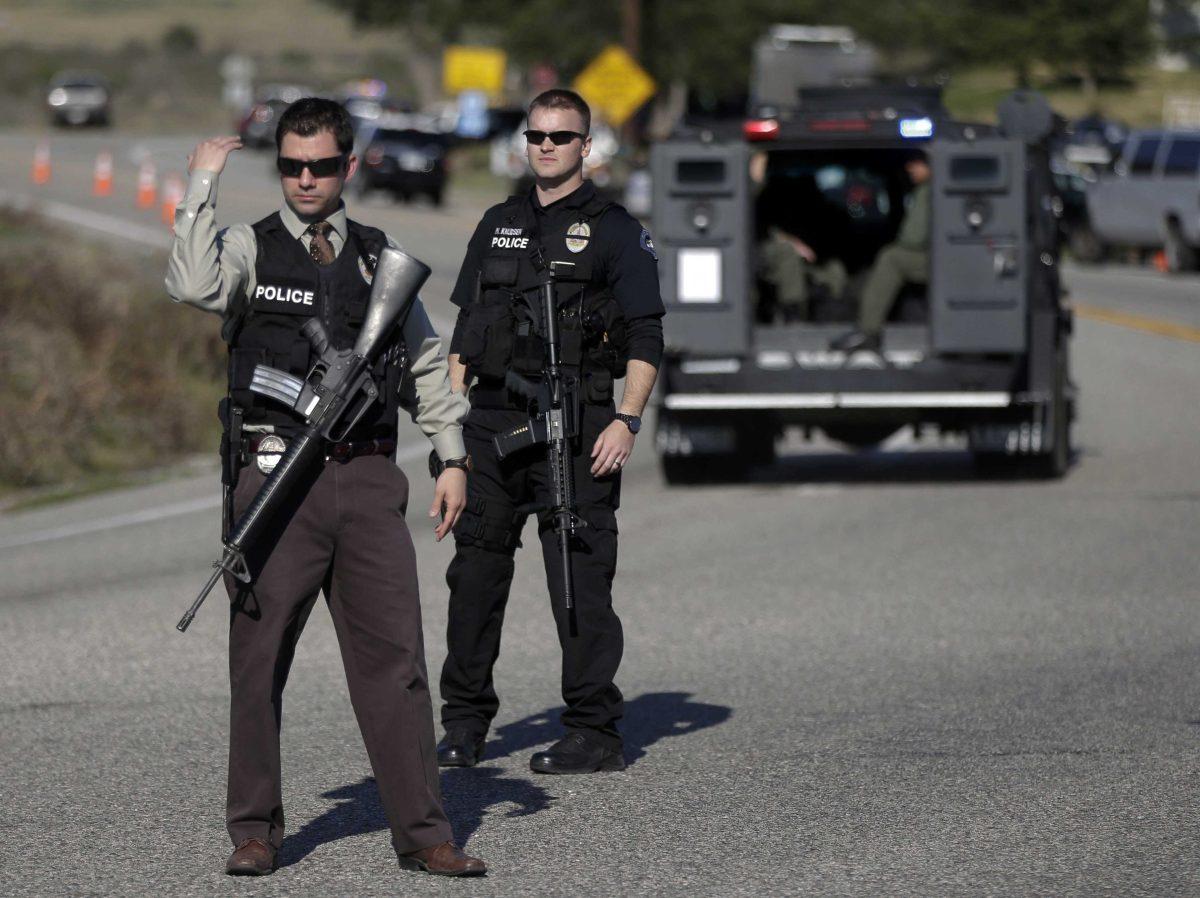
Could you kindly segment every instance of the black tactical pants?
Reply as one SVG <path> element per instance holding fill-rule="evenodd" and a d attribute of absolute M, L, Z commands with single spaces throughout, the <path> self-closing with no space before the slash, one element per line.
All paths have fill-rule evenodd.
<path fill-rule="evenodd" d="M 277 519 L 286 522 L 268 527 L 274 539 L 247 560 L 257 579 L 249 588 L 226 576 L 232 604 L 229 643 L 231 710 L 227 810 L 227 827 L 234 844 L 255 837 L 279 848 L 284 834 L 279 744 L 283 692 L 298 641 L 319 592 L 324 591 L 340 646 L 351 699 L 398 852 L 406 854 L 453 838 L 441 804 L 434 740 L 432 707 L 426 674 L 414 550 L 404 518 L 409 486 L 403 472 L 386 456 L 368 456 L 344 462 L 328 461 L 318 469 Z M 266 479 L 253 464 L 242 471 L 235 494 L 235 511 L 240 516 Z"/>
<path fill-rule="evenodd" d="M 502 624 L 514 571 L 513 555 L 527 515 L 535 511 L 553 613 L 562 652 L 562 696 L 567 706 L 561 721 L 567 729 L 585 731 L 597 741 L 617 749 L 622 744 L 616 725 L 623 712 L 623 697 L 613 681 L 622 656 L 624 634 L 611 602 L 611 587 L 616 567 L 617 545 L 616 509 L 619 503 L 620 473 L 595 479 L 591 473 L 591 449 L 598 435 L 613 420 L 613 407 L 585 406 L 580 437 L 574 444 L 574 466 L 578 513 L 588 523 L 572 542 L 576 635 L 571 635 L 569 617 L 563 606 L 562 562 L 549 511 L 551 496 L 545 446 L 530 447 L 500 462 L 491 438 L 529 419 L 523 412 L 472 408 L 464 424 L 464 437 L 474 466 L 469 479 L 467 508 L 455 529 L 457 552 L 446 573 L 450 594 L 447 641 L 448 655 L 441 675 L 442 720 L 444 727 L 463 727 L 482 736 L 498 711 L 499 701 L 493 682 L 493 668 L 499 653 Z"/>

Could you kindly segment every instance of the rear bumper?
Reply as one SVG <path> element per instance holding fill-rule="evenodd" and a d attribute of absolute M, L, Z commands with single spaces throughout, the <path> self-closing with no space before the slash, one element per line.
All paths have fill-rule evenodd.
<path fill-rule="evenodd" d="M 769 411 L 839 409 L 869 410 L 920 409 L 992 409 L 1009 407 L 1013 401 L 1013 394 L 1005 391 L 956 392 L 940 391 L 918 392 L 891 392 L 730 393 L 672 393 L 663 398 L 662 407 L 673 411 L 690 411 L 713 410 L 729 411 L 752 410 Z"/>

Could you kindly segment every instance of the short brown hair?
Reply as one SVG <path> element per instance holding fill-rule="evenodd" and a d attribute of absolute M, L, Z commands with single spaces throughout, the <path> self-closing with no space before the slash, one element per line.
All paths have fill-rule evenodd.
<path fill-rule="evenodd" d="M 567 89 L 555 88 L 543 92 L 534 98 L 527 109 L 530 116 L 535 108 L 558 109 L 567 109 L 575 111 L 581 116 L 583 123 L 583 131 L 585 135 L 590 133 L 591 114 L 588 104 L 578 93 Z"/>
<path fill-rule="evenodd" d="M 279 120 L 275 134 L 277 150 L 281 145 L 284 134 L 294 133 L 302 137 L 310 137 L 326 129 L 334 135 L 339 152 L 344 155 L 349 153 L 353 146 L 354 135 L 352 121 L 348 112 L 341 104 L 325 98 L 307 97 L 294 102 L 284 111 Z"/>

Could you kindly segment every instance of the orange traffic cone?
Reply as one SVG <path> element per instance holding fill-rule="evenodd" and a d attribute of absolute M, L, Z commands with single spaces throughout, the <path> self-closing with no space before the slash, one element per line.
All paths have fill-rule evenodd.
<path fill-rule="evenodd" d="M 152 161 L 146 160 L 139 166 L 136 204 L 139 209 L 148 209 L 153 207 L 157 200 L 157 180 L 156 167 Z"/>
<path fill-rule="evenodd" d="M 176 174 L 168 175 L 164 182 L 161 215 L 163 223 L 169 227 L 173 227 L 174 219 L 177 206 L 184 196 L 185 192 L 185 186 L 181 177 Z"/>
<path fill-rule="evenodd" d="M 113 187 L 113 160 L 112 153 L 108 151 L 102 151 L 97 156 L 94 168 L 93 187 L 93 194 L 98 197 L 105 197 L 111 195 Z"/>
<path fill-rule="evenodd" d="M 42 140 L 36 145 L 31 175 L 32 180 L 34 184 L 42 185 L 48 183 L 51 179 L 51 163 L 49 142 Z"/>
<path fill-rule="evenodd" d="M 1170 268 L 1165 250 L 1159 250 L 1153 254 L 1152 262 L 1154 268 L 1157 272 L 1164 273 L 1169 272 Z"/>

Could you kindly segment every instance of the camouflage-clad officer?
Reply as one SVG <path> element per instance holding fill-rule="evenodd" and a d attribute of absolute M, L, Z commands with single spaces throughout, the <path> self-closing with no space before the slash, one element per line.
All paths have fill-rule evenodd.
<path fill-rule="evenodd" d="M 931 169 L 925 155 L 916 150 L 905 163 L 905 170 L 914 188 L 905 199 L 905 212 L 895 241 L 881 249 L 872 266 L 860 297 L 857 328 L 833 341 L 830 348 L 847 352 L 863 349 L 878 350 L 881 345 L 881 335 L 884 324 L 903 287 L 908 283 L 927 284 L 929 279 L 929 252 L 932 198 L 930 183 Z"/>

